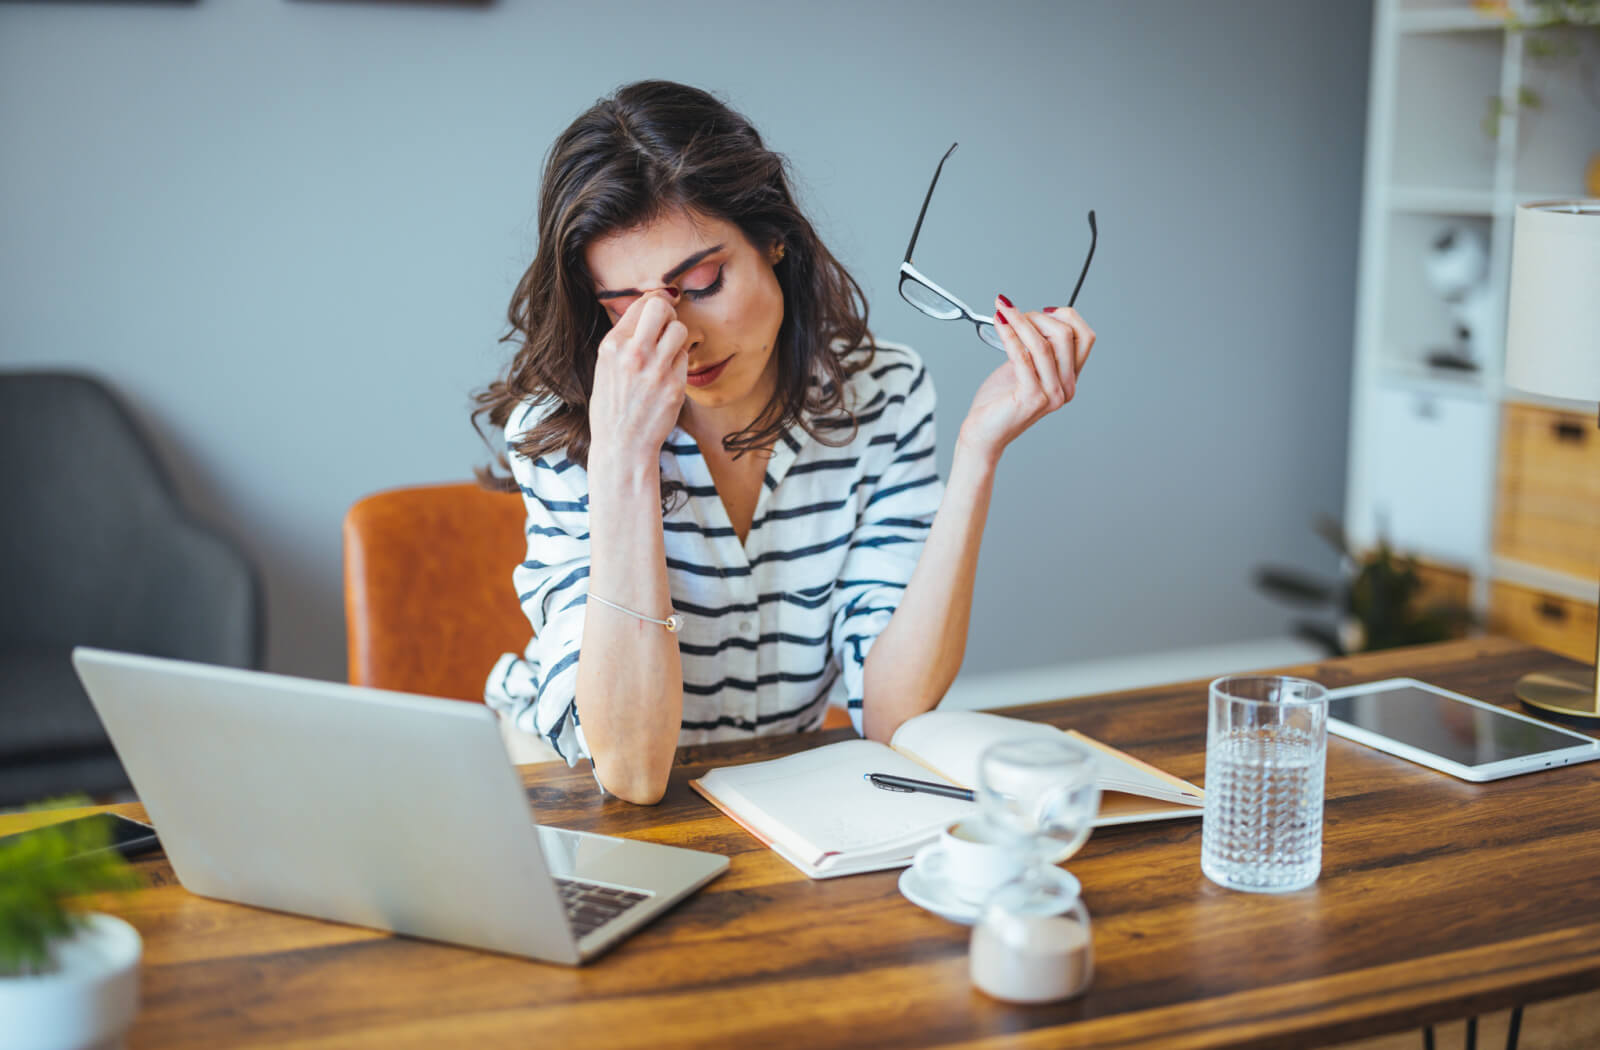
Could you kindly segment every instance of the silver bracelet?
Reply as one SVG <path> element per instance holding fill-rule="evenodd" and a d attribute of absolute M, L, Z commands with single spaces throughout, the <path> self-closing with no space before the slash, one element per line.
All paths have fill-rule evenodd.
<path fill-rule="evenodd" d="M 669 633 L 677 633 L 681 625 L 681 620 L 675 612 L 671 613 L 666 619 L 658 619 L 627 608 L 590 592 L 587 599 L 595 601 L 643 621 L 662 625 Z"/>

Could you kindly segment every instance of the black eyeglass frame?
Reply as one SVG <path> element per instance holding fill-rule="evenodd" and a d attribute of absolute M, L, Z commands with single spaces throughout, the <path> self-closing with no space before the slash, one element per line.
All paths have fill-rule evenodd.
<path fill-rule="evenodd" d="M 978 315 L 962 301 L 916 268 L 911 257 L 933 193 L 945 162 L 959 144 L 954 142 L 940 160 L 919 212 L 905 257 L 900 268 L 899 293 L 904 300 L 924 314 L 939 320 L 967 319 L 975 325 L 979 338 L 987 344 L 1003 351 L 1004 345 L 991 316 Z M 1091 209 L 1088 213 L 1091 241 L 1088 252 L 1068 303 L 1068 309 L 1074 306 L 1095 253 L 1097 242 L 1097 226 L 1095 212 Z M 919 302 L 906 293 L 907 282 L 924 287 L 960 313 L 941 315 L 932 311 L 927 304 Z"/>

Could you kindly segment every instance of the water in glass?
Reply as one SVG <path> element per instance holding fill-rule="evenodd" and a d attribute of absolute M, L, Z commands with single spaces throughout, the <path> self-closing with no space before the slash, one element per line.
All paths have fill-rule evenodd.
<path fill-rule="evenodd" d="M 1266 892 L 1289 892 L 1314 884 L 1321 870 L 1326 742 L 1326 692 L 1315 683 L 1294 679 L 1223 679 L 1212 686 L 1212 708 L 1207 750 L 1201 869 L 1213 881 L 1230 888 Z"/>

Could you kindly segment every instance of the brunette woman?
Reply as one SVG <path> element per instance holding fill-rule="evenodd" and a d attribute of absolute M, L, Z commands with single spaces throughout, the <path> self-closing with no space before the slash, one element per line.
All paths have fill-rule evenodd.
<path fill-rule="evenodd" d="M 1072 310 L 1024 312 L 997 296 L 994 319 L 1008 359 L 981 385 L 960 428 L 947 482 L 935 472 L 934 386 L 915 352 L 872 339 L 863 294 L 795 204 L 783 163 L 743 117 L 700 89 L 653 80 L 626 86 L 582 114 L 555 142 L 543 173 L 537 254 L 514 294 L 509 317 L 519 349 L 507 375 L 481 394 L 479 414 L 504 431 L 513 476 L 527 503 L 528 556 L 513 577 L 534 635 L 523 655 L 506 654 L 490 674 L 485 697 L 506 719 L 548 740 L 569 763 L 587 755 L 606 790 L 640 804 L 661 799 L 677 745 L 820 727 L 830 700 L 848 708 L 858 732 L 883 741 L 907 718 L 936 706 L 956 675 L 965 647 L 979 548 L 1000 453 L 1031 424 L 1070 400 L 1095 335 Z"/>

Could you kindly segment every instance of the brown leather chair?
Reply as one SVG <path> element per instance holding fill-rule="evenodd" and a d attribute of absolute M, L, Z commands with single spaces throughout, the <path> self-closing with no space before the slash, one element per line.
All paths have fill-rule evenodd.
<path fill-rule="evenodd" d="M 521 652 L 529 640 L 529 626 L 519 607 L 512 582 L 512 569 L 526 557 L 525 511 L 519 494 L 487 491 L 471 481 L 395 489 L 366 496 L 351 507 L 344 522 L 345 588 L 349 679 L 351 683 L 418 694 L 481 702 L 487 674 L 502 652 Z"/>
<path fill-rule="evenodd" d="M 365 497 L 352 506 L 344 522 L 345 586 L 349 679 L 350 683 L 419 694 L 481 702 L 487 674 L 502 652 L 521 652 L 529 639 L 529 626 L 516 600 L 510 573 L 526 556 L 525 511 L 519 494 L 487 491 L 471 481 L 388 490 Z M 824 727 L 849 726 L 845 709 L 831 708 Z"/>

